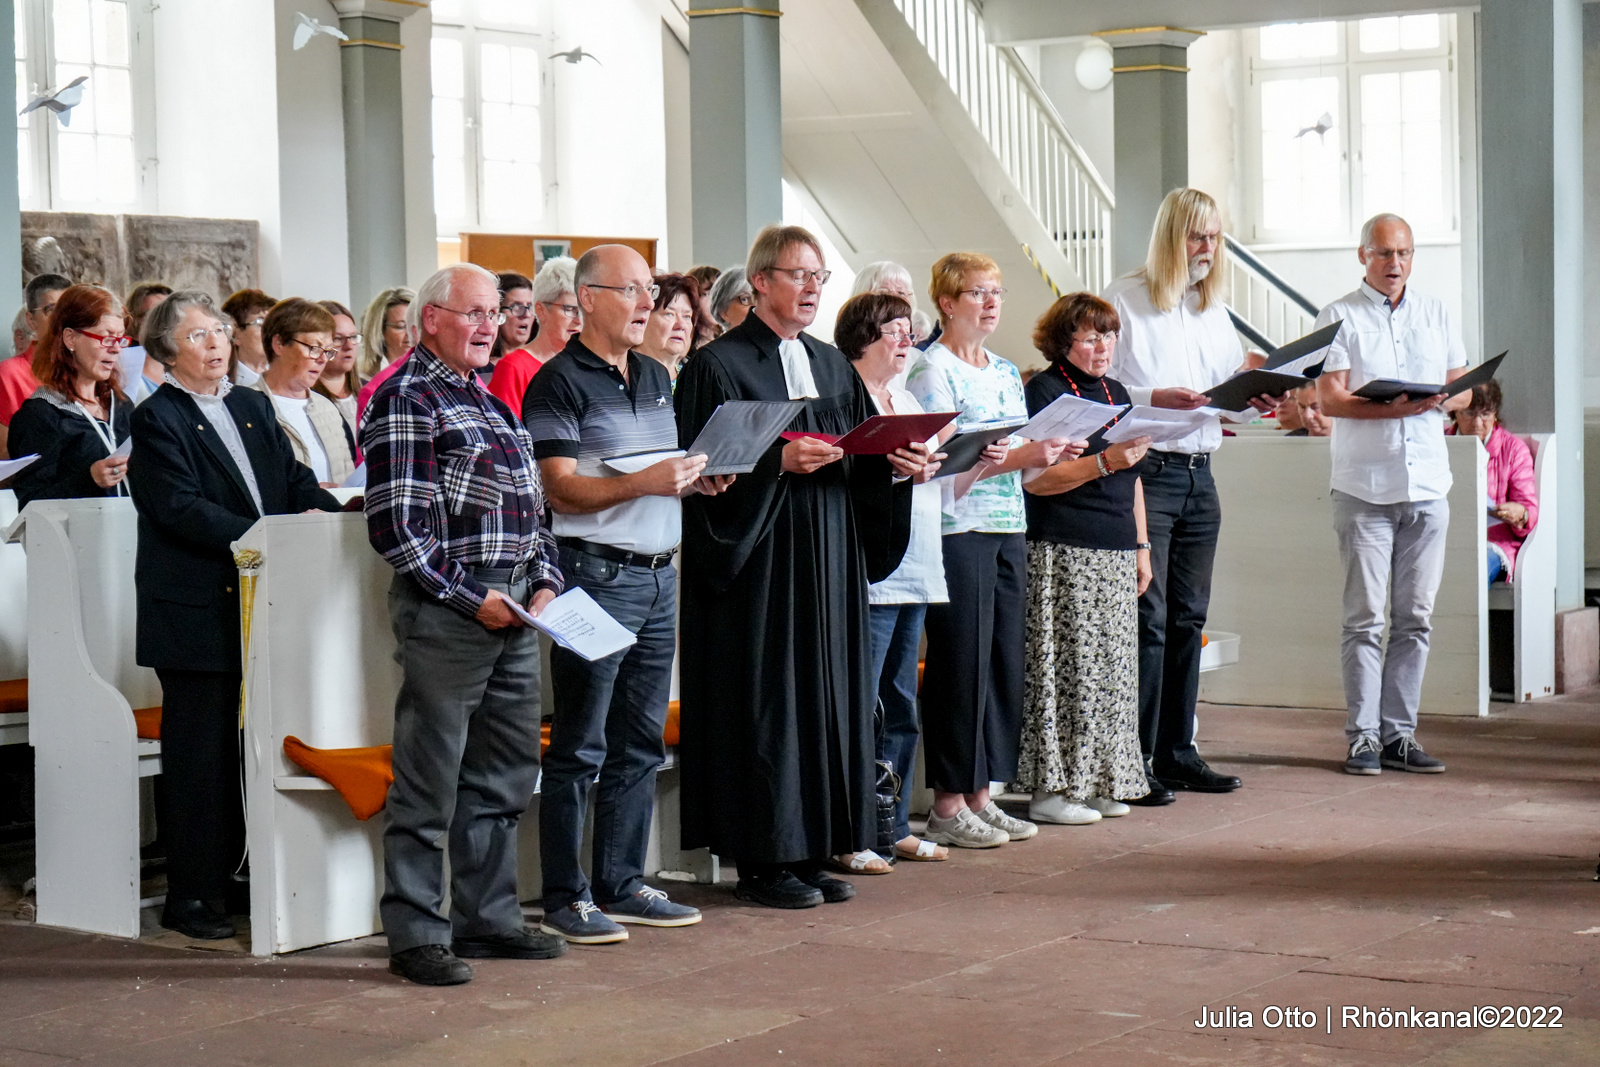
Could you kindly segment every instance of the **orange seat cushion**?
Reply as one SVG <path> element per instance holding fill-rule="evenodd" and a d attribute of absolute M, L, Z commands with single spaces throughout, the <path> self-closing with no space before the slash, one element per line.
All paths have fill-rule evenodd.
<path fill-rule="evenodd" d="M 285 754 L 291 761 L 311 774 L 331 784 L 340 793 L 357 819 L 366 820 L 384 808 L 388 790 L 394 779 L 392 764 L 393 745 L 338 749 L 318 749 L 307 745 L 294 736 L 285 736 L 283 746 Z"/>
<path fill-rule="evenodd" d="M 1203 631 L 1202 636 L 1202 648 L 1207 647 L 1209 643 L 1209 638 Z"/>
<path fill-rule="evenodd" d="M 680 706 L 678 701 L 671 701 L 668 706 L 667 717 L 663 732 L 663 742 L 668 747 L 676 747 L 679 743 Z M 541 760 L 546 754 L 551 743 L 552 724 L 547 721 L 541 724 Z"/>
<path fill-rule="evenodd" d="M 136 723 L 136 734 L 138 738 L 149 740 L 161 740 L 162 706 L 156 706 L 132 710 Z"/>
<path fill-rule="evenodd" d="M 11 680 L 0 681 L 0 714 L 26 712 L 28 708 L 28 679 L 23 678 Z"/>

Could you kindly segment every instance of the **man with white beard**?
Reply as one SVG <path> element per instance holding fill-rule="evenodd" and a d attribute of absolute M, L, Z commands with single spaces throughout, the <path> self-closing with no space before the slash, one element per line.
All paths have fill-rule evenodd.
<path fill-rule="evenodd" d="M 1209 460 L 1222 441 L 1220 422 L 1214 418 L 1188 436 L 1149 451 L 1139 466 L 1150 545 L 1153 578 L 1140 600 L 1140 733 L 1151 793 L 1130 803 L 1152 806 L 1173 802 L 1175 789 L 1225 793 L 1241 786 L 1239 778 L 1216 773 L 1201 759 L 1194 742 L 1200 656 L 1221 514 Z M 1222 299 L 1221 217 L 1214 199 L 1202 191 L 1185 188 L 1168 193 L 1158 210 L 1145 267 L 1110 284 L 1104 295 L 1120 316 L 1121 329 L 1111 374 L 1125 385 L 1134 403 L 1187 411 L 1208 406 L 1203 392 L 1230 377 L 1245 364 L 1245 354 Z M 1252 401 L 1260 411 L 1272 410 L 1272 397 Z"/>

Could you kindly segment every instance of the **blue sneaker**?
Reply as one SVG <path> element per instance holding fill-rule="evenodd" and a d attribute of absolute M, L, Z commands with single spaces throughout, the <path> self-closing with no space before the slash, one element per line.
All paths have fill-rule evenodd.
<path fill-rule="evenodd" d="M 1351 743 L 1347 760 L 1344 764 L 1345 773 L 1357 775 L 1377 775 L 1381 774 L 1380 759 L 1380 747 L 1377 737 L 1367 734 L 1361 734 Z"/>
<path fill-rule="evenodd" d="M 1442 773 L 1447 769 L 1443 762 L 1427 754 L 1411 735 L 1402 735 L 1383 747 L 1381 758 L 1382 765 L 1389 768 L 1418 773 Z"/>
<path fill-rule="evenodd" d="M 588 900 L 579 900 L 567 906 L 553 911 L 547 910 L 539 928 L 542 932 L 560 937 L 570 942 L 580 944 L 599 944 L 626 941 L 629 936 L 625 929 L 605 916 L 598 907 Z"/>
<path fill-rule="evenodd" d="M 644 886 L 631 896 L 604 906 L 603 910 L 604 916 L 616 923 L 630 923 L 659 927 L 680 927 L 699 923 L 702 918 L 701 912 L 696 908 L 672 902 L 664 892 L 648 886 Z"/>

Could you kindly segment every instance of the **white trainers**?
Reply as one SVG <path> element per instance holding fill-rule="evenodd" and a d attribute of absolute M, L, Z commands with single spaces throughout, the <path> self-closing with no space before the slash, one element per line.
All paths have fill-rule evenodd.
<path fill-rule="evenodd" d="M 924 837 L 938 844 L 954 847 L 979 849 L 998 847 L 1012 840 L 1008 833 L 982 821 L 968 809 L 962 808 L 953 817 L 942 819 L 930 812 Z"/>
<path fill-rule="evenodd" d="M 1131 811 L 1130 805 L 1108 797 L 1094 797 L 1086 800 L 1086 806 L 1096 811 L 1103 817 L 1111 818 L 1125 816 Z"/>
<path fill-rule="evenodd" d="M 1034 823 L 1016 818 L 1006 813 L 991 800 L 985 809 L 973 813 L 977 819 L 991 827 L 1005 832 L 1012 842 L 1027 840 L 1037 835 L 1038 827 Z"/>
<path fill-rule="evenodd" d="M 1085 825 L 1097 822 L 1102 818 L 1101 812 L 1092 807 L 1075 802 L 1060 794 L 1044 793 L 1035 793 L 1029 808 L 1030 817 L 1040 822 L 1062 825 Z"/>

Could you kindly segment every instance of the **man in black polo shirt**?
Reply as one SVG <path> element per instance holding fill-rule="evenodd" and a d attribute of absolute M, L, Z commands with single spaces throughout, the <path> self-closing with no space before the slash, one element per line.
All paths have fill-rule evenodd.
<path fill-rule="evenodd" d="M 540 812 L 544 931 L 583 945 L 627 940 L 622 923 L 680 927 L 701 921 L 699 910 L 675 903 L 642 881 L 656 773 L 665 756 L 663 737 L 676 643 L 677 575 L 671 564 L 681 535 L 681 497 L 694 491 L 719 492 L 730 479 L 701 479 L 705 456 L 665 459 L 629 475 L 607 466 L 604 460 L 679 447 L 669 375 L 660 363 L 631 351 L 642 339 L 658 291 L 644 258 L 626 246 L 606 244 L 584 254 L 575 270 L 576 297 L 583 310 L 583 329 L 534 378 L 525 396 L 523 414 L 552 508 L 563 573 L 637 636 L 637 644 L 593 663 L 557 647 L 551 661 L 555 716 L 542 778 Z M 593 844 L 592 889 L 579 860 L 589 786 L 599 776 Z"/>

